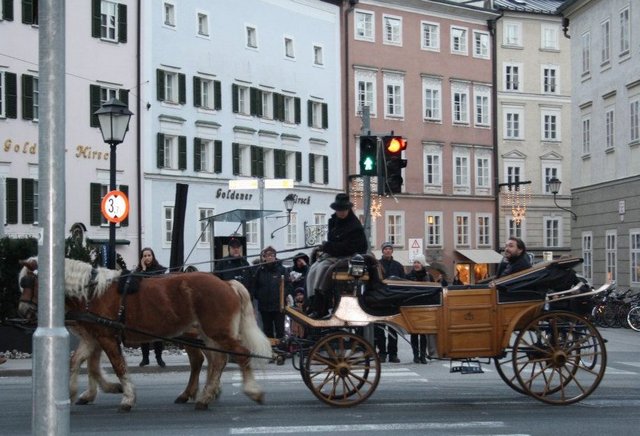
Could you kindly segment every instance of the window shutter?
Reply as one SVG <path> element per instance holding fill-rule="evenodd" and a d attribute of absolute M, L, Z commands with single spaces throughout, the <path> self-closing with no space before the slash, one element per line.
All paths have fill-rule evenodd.
<path fill-rule="evenodd" d="M 233 175 L 239 175 L 240 173 L 240 150 L 239 143 L 232 143 L 232 171 Z"/>
<path fill-rule="evenodd" d="M 311 127 L 313 126 L 313 102 L 310 100 L 307 101 L 308 119 L 308 126 Z"/>
<path fill-rule="evenodd" d="M 6 178 L 5 181 L 6 203 L 6 224 L 18 224 L 18 180 L 15 178 Z"/>
<path fill-rule="evenodd" d="M 302 181 L 302 153 L 300 152 L 295 152 L 296 160 L 295 167 L 296 165 L 296 176 L 295 180 L 299 182 Z"/>
<path fill-rule="evenodd" d="M 125 194 L 125 195 L 129 200 L 129 204 L 131 205 L 131 200 L 129 197 L 129 190 L 128 185 L 119 185 L 119 190 Z M 129 217 L 131 213 L 131 206 L 130 208 L 129 213 L 127 216 L 120 224 L 121 227 L 127 227 L 129 224 Z"/>
<path fill-rule="evenodd" d="M 214 81 L 214 109 L 216 110 L 220 110 L 222 105 L 221 88 L 221 82 L 219 81 Z"/>
<path fill-rule="evenodd" d="M 328 105 L 327 103 L 323 103 L 322 106 L 322 127 L 325 129 L 329 128 L 328 127 Z"/>
<path fill-rule="evenodd" d="M 157 98 L 160 102 L 165 100 L 165 73 L 162 69 L 157 69 Z"/>
<path fill-rule="evenodd" d="M 127 89 L 119 89 L 118 96 L 119 94 L 119 100 L 123 103 L 128 107 L 129 105 L 129 90 Z"/>
<path fill-rule="evenodd" d="M 22 115 L 23 119 L 28 120 L 33 120 L 33 76 L 22 74 Z"/>
<path fill-rule="evenodd" d="M 35 24 L 34 22 L 33 11 L 34 11 L 33 6 L 33 1 L 35 0 L 22 0 L 22 23 L 27 24 Z"/>
<path fill-rule="evenodd" d="M 91 32 L 91 36 L 95 38 L 101 38 L 101 0 L 92 0 L 92 17 Z"/>
<path fill-rule="evenodd" d="M 118 4 L 118 41 L 121 43 L 127 43 L 127 6 L 124 4 Z"/>
<path fill-rule="evenodd" d="M 252 87 L 250 90 L 250 114 L 254 116 L 261 117 L 262 115 L 261 97 L 262 93 L 261 90 Z"/>
<path fill-rule="evenodd" d="M 326 186 L 329 182 L 329 173 L 328 156 L 323 156 L 323 182 Z"/>
<path fill-rule="evenodd" d="M 239 109 L 238 94 L 238 85 L 236 84 L 232 84 L 232 112 L 234 113 L 238 113 Z"/>
<path fill-rule="evenodd" d="M 97 85 L 90 85 L 90 127 L 99 127 L 99 121 L 97 115 L 93 114 L 101 107 L 100 91 L 101 87 Z"/>
<path fill-rule="evenodd" d="M 222 142 L 221 140 L 217 140 L 215 141 L 214 142 L 214 172 L 217 173 L 222 173 Z"/>
<path fill-rule="evenodd" d="M 90 225 L 95 226 L 100 226 L 102 222 L 101 201 L 102 185 L 97 183 L 90 183 Z"/>
<path fill-rule="evenodd" d="M 186 78 L 185 74 L 180 73 L 178 74 L 179 84 L 179 103 L 182 104 L 186 104 Z"/>
<path fill-rule="evenodd" d="M 250 175 L 254 177 L 257 177 L 257 147 L 255 146 L 251 146 L 250 149 L 250 155 L 251 163 L 250 167 L 251 167 L 250 171 Z"/>
<path fill-rule="evenodd" d="M 7 21 L 13 21 L 14 17 L 13 10 L 13 0 L 2 0 L 3 6 L 3 14 L 2 18 Z"/>
<path fill-rule="evenodd" d="M 273 114 L 274 120 L 279 121 L 283 121 L 283 118 L 281 114 L 282 106 L 281 99 L 282 101 L 282 95 L 277 93 L 274 93 L 272 102 L 273 108 Z"/>
<path fill-rule="evenodd" d="M 295 123 L 300 125 L 301 121 L 301 100 L 299 97 L 295 97 L 294 99 L 295 113 Z"/>
<path fill-rule="evenodd" d="M 22 179 L 22 224 L 33 224 L 34 220 L 34 179 Z"/>
<path fill-rule="evenodd" d="M 198 77 L 194 76 L 193 79 L 193 99 L 194 103 L 193 103 L 195 107 L 200 107 L 202 106 L 201 101 L 201 79 Z"/>
<path fill-rule="evenodd" d="M 274 178 L 286 178 L 286 153 L 284 150 L 276 149 L 274 152 Z"/>
<path fill-rule="evenodd" d="M 309 155 L 309 182 L 314 184 L 315 180 L 315 155 L 311 153 Z"/>
<path fill-rule="evenodd" d="M 194 171 L 197 172 L 201 171 L 201 142 L 202 144 L 201 138 L 195 137 L 194 138 Z"/>
<path fill-rule="evenodd" d="M 178 165 L 180 170 L 186 170 L 187 166 L 187 155 L 186 136 L 178 136 L 178 147 L 179 145 L 178 154 Z"/>
<path fill-rule="evenodd" d="M 165 135 L 161 133 L 157 133 L 157 168 L 164 168 L 164 143 Z"/>
<path fill-rule="evenodd" d="M 6 104 L 6 114 L 7 118 L 17 119 L 17 77 L 15 73 L 5 72 L 5 83 L 6 91 L 5 95 L 7 103 Z"/>

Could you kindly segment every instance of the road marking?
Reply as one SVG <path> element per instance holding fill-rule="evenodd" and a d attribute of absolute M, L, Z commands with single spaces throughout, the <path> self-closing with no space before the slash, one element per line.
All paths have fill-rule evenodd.
<path fill-rule="evenodd" d="M 614 363 L 616 363 L 640 368 L 640 362 L 635 361 L 631 362 L 622 361 L 618 361 Z"/>
<path fill-rule="evenodd" d="M 230 428 L 230 433 L 238 435 L 245 434 L 287 434 L 294 433 L 299 434 L 324 432 L 328 433 L 333 432 L 391 431 L 414 430 L 455 430 L 480 428 L 484 429 L 491 428 L 504 428 L 505 424 L 501 421 L 475 421 L 470 422 L 460 422 L 452 423 L 448 422 L 438 423 L 400 423 L 378 424 L 331 425 L 297 426 L 251 427 Z"/>

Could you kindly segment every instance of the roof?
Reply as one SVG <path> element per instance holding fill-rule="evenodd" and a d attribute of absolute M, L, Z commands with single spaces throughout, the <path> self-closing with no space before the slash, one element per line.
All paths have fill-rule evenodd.
<path fill-rule="evenodd" d="M 546 14 L 558 14 L 558 8 L 567 0 L 494 0 L 494 7 L 499 10 L 504 10 L 520 12 Z"/>

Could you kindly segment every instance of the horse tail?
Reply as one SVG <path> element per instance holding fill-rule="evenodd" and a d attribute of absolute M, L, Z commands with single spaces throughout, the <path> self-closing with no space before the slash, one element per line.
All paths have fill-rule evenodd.
<path fill-rule="evenodd" d="M 238 295 L 241 301 L 240 339 L 243 345 L 253 354 L 270 358 L 273 354 L 270 341 L 257 324 L 250 293 L 243 284 L 235 280 L 227 281 Z M 267 359 L 255 359 L 251 358 L 251 367 L 264 365 Z"/>

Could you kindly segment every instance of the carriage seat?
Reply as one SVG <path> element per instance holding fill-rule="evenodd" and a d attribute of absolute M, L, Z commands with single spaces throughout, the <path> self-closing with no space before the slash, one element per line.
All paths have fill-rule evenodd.
<path fill-rule="evenodd" d="M 367 288 L 360 301 L 361 305 L 366 312 L 375 315 L 383 316 L 396 314 L 400 312 L 400 307 L 412 306 L 435 305 L 440 305 L 442 300 L 442 287 L 440 283 L 432 282 L 417 282 L 408 280 L 388 278 L 377 284 L 370 284 Z"/>

